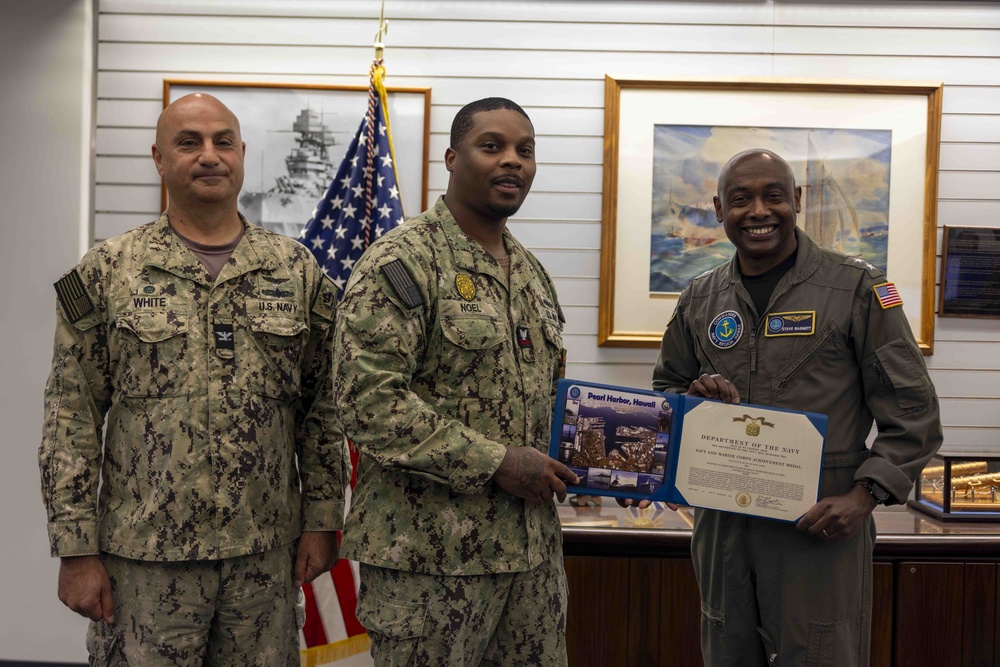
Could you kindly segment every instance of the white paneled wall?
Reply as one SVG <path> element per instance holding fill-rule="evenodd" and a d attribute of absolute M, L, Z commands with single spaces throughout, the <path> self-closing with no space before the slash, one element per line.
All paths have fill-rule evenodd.
<path fill-rule="evenodd" d="M 983 2 L 805 1 L 602 2 L 594 0 L 531 2 L 386 0 L 389 27 L 386 56 L 389 85 L 432 87 L 429 195 L 431 201 L 447 187 L 442 161 L 452 116 L 466 102 L 489 95 L 507 96 L 525 106 L 537 130 L 539 169 L 533 190 L 511 227 L 553 273 L 567 317 L 568 372 L 572 377 L 640 386 L 648 385 L 656 350 L 597 347 L 597 329 L 603 139 L 603 75 L 665 77 L 730 76 L 943 81 L 945 85 L 938 224 L 1000 226 L 1000 4 Z M 165 78 L 365 85 L 380 3 L 372 0 L 101 0 L 99 21 L 95 238 L 103 238 L 155 217 L 159 206 L 159 182 L 148 154 Z M 1000 449 L 1000 320 L 937 319 L 935 354 L 927 360 L 941 395 L 947 449 Z"/>

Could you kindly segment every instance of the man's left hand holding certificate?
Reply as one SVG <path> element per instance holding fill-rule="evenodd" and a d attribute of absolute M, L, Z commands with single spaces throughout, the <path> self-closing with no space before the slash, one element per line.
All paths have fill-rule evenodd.
<path fill-rule="evenodd" d="M 568 488 L 570 492 L 690 505 L 794 522 L 817 502 L 826 420 L 824 415 L 757 406 L 570 380 L 560 380 L 549 455 L 569 466 L 580 478 L 579 484 Z M 709 386 L 704 393 L 739 401 L 735 393 L 727 394 Z"/>

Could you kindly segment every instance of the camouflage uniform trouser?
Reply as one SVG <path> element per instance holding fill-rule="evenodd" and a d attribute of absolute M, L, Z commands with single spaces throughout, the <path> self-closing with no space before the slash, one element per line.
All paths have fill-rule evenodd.
<path fill-rule="evenodd" d="M 106 554 L 101 554 L 112 583 L 115 623 L 92 622 L 87 637 L 90 665 L 96 667 L 222 666 L 243 667 L 250 665 L 265 667 L 298 666 L 300 662 L 295 606 L 298 591 L 293 588 L 292 575 L 294 545 L 286 545 L 258 554 L 211 561 L 154 562 L 133 560 Z"/>
<path fill-rule="evenodd" d="M 360 589 L 357 616 L 371 637 L 371 651 L 376 667 L 457 667 L 533 665 L 547 667 L 565 666 L 567 662 L 565 635 L 567 603 L 567 585 L 561 550 L 557 550 L 549 560 L 533 570 L 522 572 L 465 576 L 438 576 L 411 573 L 360 564 Z"/>
<path fill-rule="evenodd" d="M 705 665 L 715 667 L 868 667 L 869 663 L 872 592 L 872 550 L 875 537 L 874 520 L 869 516 L 860 531 L 849 539 L 827 542 L 798 530 L 791 523 L 708 510 L 696 510 L 692 554 L 701 597 L 701 643 Z"/>

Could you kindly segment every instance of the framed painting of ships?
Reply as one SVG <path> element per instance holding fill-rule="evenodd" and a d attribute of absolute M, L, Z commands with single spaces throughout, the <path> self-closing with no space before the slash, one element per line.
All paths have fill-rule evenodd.
<path fill-rule="evenodd" d="M 239 200 L 239 208 L 252 222 L 290 236 L 297 237 L 338 170 L 345 153 L 367 110 L 368 86 L 353 86 L 177 80 L 164 80 L 164 106 L 188 93 L 203 92 L 215 96 L 230 108 L 240 120 L 242 135 L 247 147 L 244 184 Z M 404 88 L 387 86 L 389 114 L 400 194 L 405 217 L 416 215 L 427 207 L 427 191 L 431 92 L 429 88 Z M 166 188 L 162 192 L 162 207 L 166 208 Z"/>
<path fill-rule="evenodd" d="M 898 288 L 907 318 L 924 354 L 933 352 L 937 182 L 942 92 L 941 83 L 764 79 L 658 80 L 620 79 L 605 77 L 605 140 L 598 343 L 603 346 L 657 347 L 681 291 L 696 276 L 727 261 L 735 253 L 716 217 L 713 202 L 720 168 L 733 155 L 748 148 L 767 148 L 787 159 L 803 192 L 798 224 L 820 245 L 859 257 L 883 269 Z"/>

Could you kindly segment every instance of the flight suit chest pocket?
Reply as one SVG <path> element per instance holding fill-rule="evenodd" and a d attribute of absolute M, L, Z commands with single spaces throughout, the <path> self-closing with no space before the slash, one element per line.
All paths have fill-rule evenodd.
<path fill-rule="evenodd" d="M 820 328 L 816 334 L 800 339 L 804 341 L 796 347 L 780 353 L 778 357 L 787 359 L 774 376 L 772 382 L 775 394 L 784 391 L 793 393 L 801 388 L 817 386 L 822 378 L 844 371 L 842 366 L 843 350 L 846 345 L 839 334 L 839 328 L 836 323 L 830 322 Z M 798 340 L 790 336 L 789 341 Z"/>
<path fill-rule="evenodd" d="M 445 380 L 439 387 L 443 391 L 454 393 L 463 398 L 497 398 L 502 390 L 505 364 L 511 360 L 511 352 L 505 344 L 508 339 L 507 329 L 503 322 L 491 316 L 442 315 L 439 320 L 443 339 L 438 361 L 439 369 L 438 376 Z"/>
<path fill-rule="evenodd" d="M 303 352 L 307 341 L 307 325 L 303 320 L 292 317 L 269 315 L 249 315 L 248 353 L 242 361 L 245 365 L 250 390 L 261 395 L 282 400 L 288 400 L 299 395 L 301 390 L 301 372 Z"/>
<path fill-rule="evenodd" d="M 117 385 L 125 396 L 158 398 L 182 395 L 184 391 L 184 382 L 189 373 L 186 365 L 189 360 L 188 314 L 169 311 L 136 311 L 120 314 L 115 321 L 113 346 L 119 350 L 118 377 Z"/>

